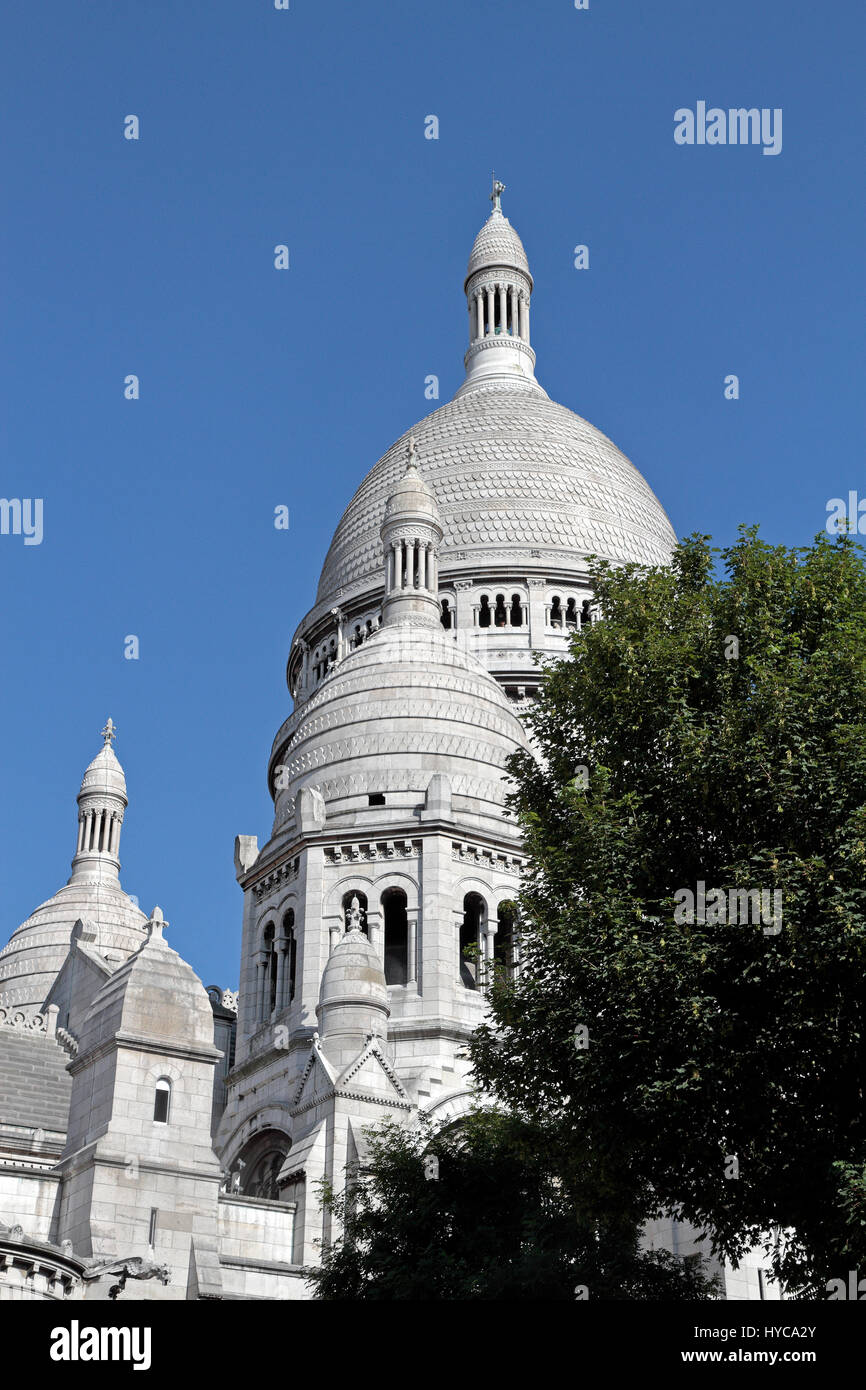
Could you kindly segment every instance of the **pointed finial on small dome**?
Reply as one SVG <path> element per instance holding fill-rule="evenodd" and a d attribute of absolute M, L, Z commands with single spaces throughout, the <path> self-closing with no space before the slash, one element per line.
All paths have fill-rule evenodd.
<path fill-rule="evenodd" d="M 417 458 L 416 441 L 414 435 L 410 435 L 407 446 L 407 458 L 406 471 L 417 470 Z"/>
<path fill-rule="evenodd" d="M 146 926 L 147 931 L 150 938 L 163 939 L 164 929 L 168 927 L 169 923 L 165 920 L 160 906 L 156 905 L 153 909 L 151 916 Z"/>
<path fill-rule="evenodd" d="M 492 179 L 492 191 L 489 199 L 493 203 L 494 211 L 501 212 L 501 194 L 505 191 L 506 187 L 502 182 L 496 179 L 495 174 L 493 170 Z"/>
<path fill-rule="evenodd" d="M 105 745 L 111 746 L 112 742 L 117 737 L 117 729 L 109 715 L 105 726 L 101 732 Z"/>

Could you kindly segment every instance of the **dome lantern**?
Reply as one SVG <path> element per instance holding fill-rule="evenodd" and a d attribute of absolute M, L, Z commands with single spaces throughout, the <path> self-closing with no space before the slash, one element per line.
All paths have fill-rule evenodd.
<path fill-rule="evenodd" d="M 506 186 L 494 176 L 491 197 L 493 210 L 476 237 L 470 256 L 464 285 L 469 315 L 469 347 L 464 360 L 467 370 L 467 383 L 516 375 L 534 381 L 535 355 L 530 345 L 529 311 L 533 280 L 521 238 L 502 212 L 501 196 Z"/>
<path fill-rule="evenodd" d="M 72 879 L 85 875 L 117 879 L 120 867 L 119 844 L 124 813 L 128 804 L 124 772 L 113 750 L 112 743 L 117 731 L 110 717 L 102 731 L 103 747 L 85 771 L 77 798 L 79 810 L 77 847 L 72 863 Z"/>
<path fill-rule="evenodd" d="M 438 598 L 438 547 L 444 534 L 433 490 L 418 472 L 415 437 L 408 440 L 406 470 L 388 499 L 380 533 L 385 557 L 385 588 L 382 622 L 385 626 L 408 619 L 437 627 L 441 619 Z"/>

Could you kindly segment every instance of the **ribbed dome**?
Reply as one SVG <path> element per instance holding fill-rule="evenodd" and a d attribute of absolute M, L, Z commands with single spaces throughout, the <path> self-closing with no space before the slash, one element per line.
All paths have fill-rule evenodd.
<path fill-rule="evenodd" d="M 477 234 L 469 259 L 466 279 L 485 267 L 507 267 L 521 270 L 532 281 L 528 259 L 520 237 L 509 221 L 500 210 L 495 209 Z"/>
<path fill-rule="evenodd" d="M 423 803 L 431 776 L 439 771 L 449 777 L 456 805 L 480 825 L 492 819 L 501 828 L 505 789 L 505 764 L 510 753 L 525 743 L 522 726 L 501 690 L 479 661 L 436 626 L 416 625 L 408 621 L 385 626 L 344 658 L 299 710 L 272 755 L 282 769 L 276 803 L 276 827 L 293 812 L 295 799 L 304 785 L 318 789 L 325 798 L 329 821 L 344 815 L 350 823 L 386 825 L 389 809 L 367 809 L 368 793 L 387 793 L 387 804 L 399 818 Z"/>
<path fill-rule="evenodd" d="M 356 1003 L 371 1005 L 378 1008 L 386 1015 L 389 1011 L 387 987 L 380 957 L 365 934 L 360 930 L 352 930 L 343 935 L 329 957 L 322 977 L 319 1008 L 320 1012 L 341 1005 Z"/>
<path fill-rule="evenodd" d="M 127 798 L 127 789 L 123 770 L 110 744 L 106 743 L 86 769 L 81 784 L 80 794 L 89 793 L 104 792 Z"/>
<path fill-rule="evenodd" d="M 537 384 L 515 378 L 507 384 L 481 384 L 465 390 L 403 435 L 365 477 L 337 526 L 321 576 L 316 603 L 335 602 L 342 592 L 379 586 L 383 562 L 380 532 L 386 501 L 403 474 L 408 436 L 417 438 L 420 474 L 433 486 L 445 533 L 440 552 L 440 571 L 469 570 L 491 557 L 522 568 L 533 558 L 551 568 L 562 562 L 572 568 L 591 552 L 620 563 L 667 564 L 676 537 L 663 508 L 641 474 L 604 434 L 572 411 L 550 400 Z"/>
<path fill-rule="evenodd" d="M 69 952 L 73 929 L 79 919 L 90 925 L 95 935 L 93 950 L 110 962 L 119 962 L 142 945 L 146 917 L 121 888 L 116 879 L 76 877 L 40 906 L 18 927 L 0 954 L 0 997 L 18 1007 L 40 1007 L 44 1002 Z"/>
<path fill-rule="evenodd" d="M 428 518 L 438 524 L 440 521 L 438 508 L 434 494 L 431 488 L 417 470 L 415 465 L 406 471 L 386 503 L 384 514 L 386 521 L 405 516 Z"/>

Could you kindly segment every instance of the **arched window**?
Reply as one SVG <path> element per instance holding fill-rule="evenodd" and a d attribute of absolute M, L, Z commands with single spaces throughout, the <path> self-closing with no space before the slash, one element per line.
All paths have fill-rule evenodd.
<path fill-rule="evenodd" d="M 576 607 L 576 600 L 572 597 L 567 600 L 565 615 L 565 627 L 573 630 L 577 628 L 578 624 L 578 615 Z"/>
<path fill-rule="evenodd" d="M 581 625 L 591 625 L 593 620 L 591 609 L 591 600 L 585 600 L 582 605 L 581 610 Z"/>
<path fill-rule="evenodd" d="M 155 1123 L 168 1124 L 170 1112 L 171 1088 L 171 1081 L 163 1077 L 156 1082 L 154 1097 L 153 1119 Z"/>
<path fill-rule="evenodd" d="M 353 647 L 356 648 L 361 645 L 364 639 L 364 635 L 359 624 L 356 624 L 352 643 Z"/>
<path fill-rule="evenodd" d="M 550 613 L 550 625 L 554 628 L 561 628 L 563 624 L 563 616 L 562 612 L 561 601 L 557 595 L 552 598 Z"/>
<path fill-rule="evenodd" d="M 485 594 L 480 596 L 480 606 L 478 614 L 478 626 L 484 628 L 488 628 L 491 624 L 492 613 L 489 604 L 489 596 Z"/>
<path fill-rule="evenodd" d="M 283 918 L 284 990 L 284 996 L 281 1002 L 283 1007 L 294 999 L 296 983 L 297 942 L 294 929 L 295 917 L 294 910 L 289 909 Z"/>
<path fill-rule="evenodd" d="M 233 1163 L 227 1190 L 244 1196 L 273 1201 L 286 1200 L 287 1195 L 280 1191 L 276 1181 L 290 1148 L 290 1141 L 283 1132 L 272 1129 L 259 1131 L 245 1146 Z"/>
<path fill-rule="evenodd" d="M 392 985 L 404 985 L 408 977 L 408 925 L 406 893 L 399 889 L 388 889 L 382 896 L 382 903 L 384 918 L 384 962 L 386 983 Z"/>
<path fill-rule="evenodd" d="M 513 594 L 511 599 L 510 614 L 510 624 L 514 627 L 521 627 L 523 624 L 523 606 L 521 598 L 519 594 Z"/>
<path fill-rule="evenodd" d="M 477 951 L 480 946 L 482 924 L 485 920 L 486 906 L 484 900 L 479 894 L 472 892 L 464 896 L 463 911 L 463 920 L 460 930 L 460 978 L 465 987 L 476 990 L 478 984 L 479 964 L 478 955 L 474 954 L 467 959 L 466 951 Z"/>
<path fill-rule="evenodd" d="M 366 627 L 365 637 L 371 636 L 373 632 L 373 624 L 372 619 L 366 619 L 365 629 Z"/>
<path fill-rule="evenodd" d="M 512 978 L 515 964 L 516 927 L 517 913 L 516 904 L 511 900 L 503 900 L 497 906 L 497 931 L 494 942 L 494 960 L 498 969 L 502 971 L 506 978 Z"/>
<path fill-rule="evenodd" d="M 450 630 L 452 626 L 452 614 L 448 598 L 441 599 L 441 614 L 440 621 L 444 629 Z"/>
<path fill-rule="evenodd" d="M 496 597 L 496 604 L 494 612 L 494 620 L 495 626 L 501 628 L 507 625 L 508 618 L 504 595 L 499 593 Z"/>
<path fill-rule="evenodd" d="M 263 933 L 263 949 L 265 954 L 264 965 L 264 992 L 263 996 L 265 1017 L 269 1016 L 274 1010 L 276 1006 L 278 966 L 278 955 L 275 945 L 275 930 L 273 922 L 269 922 L 265 927 Z"/>
<path fill-rule="evenodd" d="M 345 894 L 342 901 L 345 932 L 357 927 L 366 934 L 368 930 L 367 921 L 368 900 L 364 893 L 353 890 Z"/>

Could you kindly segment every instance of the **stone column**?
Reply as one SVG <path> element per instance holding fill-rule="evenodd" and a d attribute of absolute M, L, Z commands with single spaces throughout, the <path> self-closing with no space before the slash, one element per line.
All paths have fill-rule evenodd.
<path fill-rule="evenodd" d="M 486 287 L 488 337 L 495 332 L 495 323 L 494 302 L 495 292 L 493 284 Z"/>
<path fill-rule="evenodd" d="M 418 910 L 410 907 L 407 911 L 407 986 L 417 986 L 418 971 L 417 960 L 417 930 Z"/>
<path fill-rule="evenodd" d="M 472 625 L 469 621 L 469 616 L 466 597 L 472 586 L 472 580 L 455 580 L 454 585 L 455 596 L 454 605 L 454 629 L 466 628 Z"/>
<path fill-rule="evenodd" d="M 530 306 L 528 297 L 524 299 L 523 324 L 522 338 L 525 342 L 530 343 Z"/>
<path fill-rule="evenodd" d="M 429 588 L 427 572 L 428 546 L 425 542 L 418 541 L 418 588 L 423 590 Z"/>
<path fill-rule="evenodd" d="M 402 586 L 402 543 L 398 541 L 394 545 L 393 549 L 394 561 L 394 579 L 393 588 L 398 591 Z"/>
<path fill-rule="evenodd" d="M 266 1021 L 269 1014 L 268 1005 L 269 1001 L 268 994 L 268 953 L 260 950 L 257 955 L 259 974 L 257 985 L 257 1002 L 256 1017 L 253 1024 L 253 1031 Z"/>
<path fill-rule="evenodd" d="M 484 336 L 484 301 L 482 292 L 476 292 L 475 297 L 475 302 L 477 319 L 476 326 L 476 337 L 479 339 Z"/>
<path fill-rule="evenodd" d="M 384 959 L 384 927 L 383 914 L 379 906 L 370 906 L 368 902 L 367 919 L 367 933 L 370 943 L 382 961 Z"/>
<path fill-rule="evenodd" d="M 528 578 L 529 600 L 529 630 L 530 646 L 534 651 L 544 647 L 547 624 L 547 612 L 545 604 L 545 598 L 546 580 L 539 578 Z"/>

